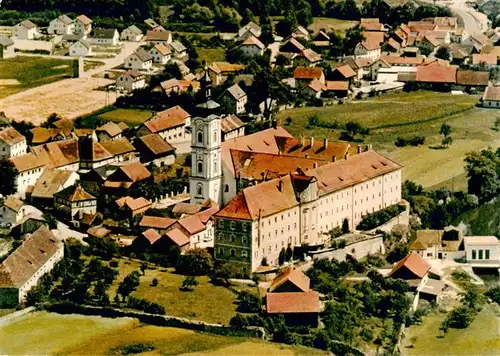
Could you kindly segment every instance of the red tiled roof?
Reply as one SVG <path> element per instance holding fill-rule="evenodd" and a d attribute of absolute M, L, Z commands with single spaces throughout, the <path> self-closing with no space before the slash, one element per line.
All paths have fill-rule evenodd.
<path fill-rule="evenodd" d="M 11 127 L 7 127 L 0 131 L 0 141 L 2 141 L 8 145 L 11 146 L 26 140 L 24 136 L 19 133 L 15 128 Z"/>
<path fill-rule="evenodd" d="M 296 286 L 303 292 L 309 292 L 310 280 L 301 270 L 293 267 L 288 267 L 281 273 L 274 278 L 269 289 L 270 294 L 273 292 L 286 282 L 288 281 L 292 283 Z"/>
<path fill-rule="evenodd" d="M 298 79 L 319 79 L 323 76 L 323 71 L 321 67 L 296 67 L 293 73 L 293 78 Z"/>
<path fill-rule="evenodd" d="M 161 136 L 157 134 L 151 134 L 138 138 L 154 155 L 158 155 L 167 153 L 171 152 L 175 152 L 175 148 L 167 142 L 163 140 Z"/>
<path fill-rule="evenodd" d="M 497 63 L 497 58 L 496 54 L 473 54 L 472 57 L 472 64 L 477 65 L 481 64 L 496 65 Z"/>
<path fill-rule="evenodd" d="M 349 88 L 349 82 L 345 81 L 326 81 L 325 86 L 325 90 L 330 91 L 347 91 Z"/>
<path fill-rule="evenodd" d="M 60 197 L 61 198 L 67 201 L 73 202 L 82 201 L 92 200 L 96 199 L 96 198 L 84 190 L 81 186 L 77 185 L 74 185 L 69 187 L 54 194 L 54 196 Z"/>
<path fill-rule="evenodd" d="M 165 235 L 173 241 L 177 246 L 181 247 L 190 243 L 190 238 L 184 234 L 181 230 L 176 228 L 167 232 L 166 233 Z"/>
<path fill-rule="evenodd" d="M 456 83 L 456 79 L 457 67 L 429 66 L 418 66 L 416 73 L 416 81 L 420 82 L 433 83 Z"/>
<path fill-rule="evenodd" d="M 180 202 L 176 204 L 175 205 L 172 210 L 172 213 L 177 214 L 182 214 L 193 215 L 197 213 L 201 210 L 201 206 L 197 204 L 193 204 L 184 202 Z"/>
<path fill-rule="evenodd" d="M 406 65 L 417 66 L 423 63 L 424 59 L 423 57 L 404 57 L 389 55 L 383 55 L 382 54 L 381 59 L 391 65 Z"/>
<path fill-rule="evenodd" d="M 398 262 L 393 266 L 392 270 L 389 275 L 389 277 L 391 276 L 398 270 L 404 266 L 417 276 L 423 278 L 431 268 L 430 264 L 426 261 L 419 255 L 415 253 L 411 253 Z"/>
<path fill-rule="evenodd" d="M 193 235 L 204 230 L 206 227 L 197 215 L 191 215 L 179 220 L 178 219 L 178 223 L 192 235 Z"/>
<path fill-rule="evenodd" d="M 483 102 L 484 100 L 491 101 L 500 101 L 500 87 L 495 87 L 489 86 L 491 87 L 487 87 L 483 95 Z"/>
<path fill-rule="evenodd" d="M 139 162 L 133 162 L 119 168 L 118 169 L 120 170 L 129 177 L 132 182 L 134 182 L 142 180 L 147 178 L 151 176 L 151 174 L 143 164 Z"/>
<path fill-rule="evenodd" d="M 346 64 L 335 68 L 333 71 L 337 71 L 342 74 L 343 77 L 347 79 L 354 77 L 356 74 L 352 68 L 348 65 Z"/>
<path fill-rule="evenodd" d="M 320 311 L 319 293 L 313 291 L 305 293 L 266 293 L 266 307 L 267 313 L 272 314 L 303 313 L 319 313 Z"/>
<path fill-rule="evenodd" d="M 377 43 L 379 44 L 384 42 L 384 39 L 385 33 L 380 31 L 364 31 L 366 32 L 362 32 L 362 34 L 365 38 L 365 41 L 370 42 Z"/>
<path fill-rule="evenodd" d="M 337 161 L 343 159 L 346 153 L 353 155 L 357 154 L 358 146 L 347 142 L 339 141 L 327 141 L 319 139 L 309 138 L 305 138 L 301 139 L 290 137 L 275 136 L 276 143 L 280 154 L 284 156 L 290 156 L 321 160 L 329 162 L 333 161 L 333 155 Z"/>
<path fill-rule="evenodd" d="M 265 45 L 256 37 L 252 35 L 252 36 L 247 37 L 247 39 L 246 40 L 242 42 L 241 46 L 255 45 L 256 46 L 261 50 L 265 48 Z"/>
<path fill-rule="evenodd" d="M 161 238 L 161 236 L 156 230 L 152 229 L 149 229 L 145 231 L 141 234 L 151 243 L 149 244 L 154 244 L 155 242 Z"/>
<path fill-rule="evenodd" d="M 167 228 L 176 222 L 176 219 L 170 219 L 172 218 L 151 216 L 143 215 L 139 223 L 139 227 L 144 227 L 160 229 L 165 229 Z"/>
<path fill-rule="evenodd" d="M 152 118 L 143 123 L 148 128 L 151 133 L 156 133 L 185 124 L 185 120 L 191 116 L 190 114 L 185 111 L 182 107 L 178 106 L 174 106 L 174 107 L 158 113 Z"/>
<path fill-rule="evenodd" d="M 489 81 L 489 72 L 483 72 L 463 70 L 457 70 L 457 84 L 472 85 L 487 86 Z"/>
<path fill-rule="evenodd" d="M 317 79 L 314 79 L 309 83 L 308 88 L 309 88 L 315 92 L 320 92 L 325 89 L 325 87 L 323 83 Z"/>

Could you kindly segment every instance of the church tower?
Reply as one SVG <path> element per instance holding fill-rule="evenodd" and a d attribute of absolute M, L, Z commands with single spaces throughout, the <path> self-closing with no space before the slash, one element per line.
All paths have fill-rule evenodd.
<path fill-rule="evenodd" d="M 212 200 L 221 206 L 222 200 L 222 175 L 221 152 L 221 117 L 217 115 L 217 109 L 221 106 L 211 99 L 211 80 L 206 69 L 205 74 L 201 82 L 201 88 L 203 92 L 203 98 L 201 103 L 196 106 L 200 116 L 191 119 L 191 165 L 190 188 L 190 203 L 194 204 L 198 203 L 202 203 L 208 199 Z"/>

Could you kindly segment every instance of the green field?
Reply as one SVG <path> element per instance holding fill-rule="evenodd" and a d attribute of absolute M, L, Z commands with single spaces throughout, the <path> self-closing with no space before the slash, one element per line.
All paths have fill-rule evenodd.
<path fill-rule="evenodd" d="M 315 17 L 312 24 L 307 28 L 315 34 L 322 30 L 328 29 L 328 33 L 332 31 L 341 34 L 345 33 L 348 29 L 356 26 L 360 22 L 358 21 L 345 20 L 323 17 Z"/>
<path fill-rule="evenodd" d="M 437 355 L 491 355 L 495 354 L 494 350 L 500 350 L 500 339 L 498 305 L 495 313 L 494 306 L 488 305 L 478 314 L 472 324 L 467 329 L 450 329 L 443 339 L 442 334 L 439 328 L 446 314 L 431 314 L 424 317 L 422 325 L 412 325 L 407 331 L 407 343 L 413 337 L 417 338 L 414 347 L 405 347 L 403 353 L 409 355 L 424 355 L 428 356 Z"/>
<path fill-rule="evenodd" d="M 19 355 L 41 355 L 54 354 L 77 355 L 109 355 L 111 351 L 125 345 L 140 343 L 151 343 L 156 348 L 147 355 L 175 355 L 191 353 L 203 353 L 203 355 L 276 355 L 325 355 L 318 350 L 267 343 L 256 339 L 249 339 L 219 336 L 182 329 L 141 325 L 138 321 L 128 318 L 109 319 L 100 317 L 76 315 L 64 315 L 42 312 L 37 312 L 22 317 L 9 324 L 2 327 L 0 334 L 0 354 Z"/>
<path fill-rule="evenodd" d="M 31 88 L 51 83 L 65 78 L 72 77 L 73 69 L 73 60 L 54 59 L 42 57 L 35 57 L 17 56 L 17 57 L 5 59 L 0 59 L 0 99 L 22 91 Z"/>
<path fill-rule="evenodd" d="M 137 290 L 131 295 L 159 303 L 165 307 L 167 314 L 186 318 L 202 320 L 207 322 L 220 323 L 228 325 L 231 318 L 236 314 L 237 302 L 237 295 L 230 290 L 224 287 L 211 284 L 206 276 L 197 277 L 199 284 L 192 292 L 188 292 L 180 291 L 179 289 L 185 277 L 174 273 L 172 269 L 157 268 L 147 270 L 145 276 L 141 276 L 140 285 Z M 120 265 L 120 273 L 111 289 L 112 294 L 122 279 L 133 271 L 140 271 L 140 263 L 136 261 L 121 260 Z M 151 287 L 151 283 L 154 278 L 158 279 L 159 285 L 155 287 Z"/>
<path fill-rule="evenodd" d="M 197 51 L 199 56 L 198 60 L 201 62 L 205 61 L 205 63 L 209 64 L 213 62 L 220 61 L 224 61 L 226 60 L 225 55 L 225 50 L 222 48 L 198 48 Z"/>
<path fill-rule="evenodd" d="M 152 112 L 148 110 L 128 109 L 123 109 L 115 109 L 111 111 L 106 112 L 102 114 L 98 114 L 98 116 L 108 121 L 119 122 L 123 122 L 130 126 L 135 126 L 139 125 L 145 121 L 153 116 Z"/>
<path fill-rule="evenodd" d="M 468 235 L 494 235 L 498 237 L 500 236 L 500 199 L 496 199 L 496 201 L 481 206 L 462 215 L 456 219 L 455 224 L 464 223 L 468 228 Z"/>
<path fill-rule="evenodd" d="M 356 121 L 370 129 L 370 135 L 363 141 L 373 144 L 373 148 L 393 159 L 405 167 L 403 173 L 405 179 L 413 180 L 427 187 L 437 187 L 445 185 L 449 188 L 464 189 L 466 181 L 463 174 L 463 159 L 466 153 L 473 150 L 479 150 L 489 146 L 500 147 L 500 135 L 491 129 L 495 120 L 495 112 L 490 109 L 474 108 L 477 98 L 470 96 L 461 96 L 423 91 L 411 93 L 398 93 L 355 103 L 316 108 L 312 107 L 283 111 L 276 116 L 283 126 L 287 117 L 292 117 L 292 124 L 284 127 L 294 136 L 306 135 L 338 141 L 340 131 L 317 127 L 307 127 L 307 118 L 314 114 L 318 115 L 321 121 L 345 123 L 349 121 Z M 442 122 L 447 122 L 452 128 L 453 144 L 447 149 L 432 149 L 431 147 L 439 146 L 442 138 L 439 133 Z M 399 148 L 393 144 L 399 136 L 408 138 L 416 135 L 425 136 L 426 142 L 423 146 Z"/>

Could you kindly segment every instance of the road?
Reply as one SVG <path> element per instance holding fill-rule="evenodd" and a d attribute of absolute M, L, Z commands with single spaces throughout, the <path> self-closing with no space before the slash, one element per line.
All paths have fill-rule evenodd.
<path fill-rule="evenodd" d="M 440 2 L 440 4 L 448 6 L 454 14 L 461 18 L 465 28 L 468 34 L 476 34 L 485 32 L 488 28 L 488 19 L 486 15 L 477 11 L 471 7 L 466 4 L 466 0 L 451 0 L 453 1 Z"/>
<path fill-rule="evenodd" d="M 63 117 L 72 119 L 100 109 L 115 102 L 118 95 L 116 92 L 107 92 L 97 89 L 114 82 L 108 79 L 92 77 L 98 74 L 122 64 L 125 58 L 143 43 L 125 42 L 121 53 L 113 58 L 100 60 L 104 65 L 84 73 L 80 78 L 72 78 L 29 89 L 4 98 L 0 100 L 0 108 L 8 116 L 17 121 L 29 121 L 36 125 L 42 124 L 50 114 L 57 113 Z"/>

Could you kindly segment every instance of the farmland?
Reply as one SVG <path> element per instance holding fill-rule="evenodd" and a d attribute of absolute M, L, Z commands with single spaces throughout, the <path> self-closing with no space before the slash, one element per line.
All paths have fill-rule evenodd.
<path fill-rule="evenodd" d="M 471 96 L 457 96 L 427 92 L 393 94 L 361 102 L 317 108 L 302 108 L 284 111 L 278 114 L 277 118 L 291 134 L 298 137 L 306 132 L 308 136 L 338 140 L 340 131 L 315 126 L 309 128 L 307 122 L 309 115 L 318 115 L 320 121 L 345 123 L 349 121 L 355 121 L 370 129 L 370 135 L 363 141 L 373 144 L 374 148 L 406 167 L 403 172 L 404 178 L 413 180 L 427 187 L 436 187 L 445 185 L 449 188 L 464 188 L 465 180 L 463 168 L 463 159 L 466 153 L 472 150 L 479 150 L 489 146 L 500 147 L 500 137 L 492 129 L 495 118 L 491 110 L 474 107 L 477 99 Z M 440 125 L 446 121 L 452 128 L 453 145 L 446 149 L 434 149 L 441 144 L 442 137 L 439 133 Z M 398 137 L 408 138 L 416 135 L 424 136 L 426 141 L 423 146 L 399 148 L 393 144 Z M 285 120 L 288 116 L 293 120 L 287 127 Z"/>
<path fill-rule="evenodd" d="M 209 64 L 213 62 L 220 61 L 225 61 L 225 52 L 223 48 L 199 48 L 197 50 L 199 57 L 199 61 L 203 62 L 203 61 Z"/>
<path fill-rule="evenodd" d="M 42 57 L 18 56 L 17 57 L 5 59 L 0 59 L 0 99 L 27 89 L 51 83 L 65 78 L 72 77 L 73 69 L 73 60 L 51 59 Z"/>
<path fill-rule="evenodd" d="M 153 116 L 152 112 L 148 110 L 126 109 L 113 109 L 115 110 L 108 111 L 102 114 L 98 114 L 98 116 L 107 121 L 119 122 L 123 122 L 130 126 L 135 126 L 139 125 L 145 121 Z"/>
<path fill-rule="evenodd" d="M 314 33 L 327 29 L 328 31 L 334 32 L 338 34 L 342 34 L 346 32 L 350 28 L 354 27 L 360 22 L 356 21 L 345 20 L 323 17 L 315 17 L 312 24 L 307 28 Z"/>
<path fill-rule="evenodd" d="M 151 344 L 155 349 L 149 354 L 156 355 L 175 355 L 189 353 L 201 353 L 211 355 L 245 355 L 266 354 L 271 356 L 286 355 L 323 355 L 322 351 L 299 347 L 293 347 L 263 342 L 257 339 L 252 340 L 234 337 L 218 336 L 181 329 L 141 325 L 138 321 L 128 318 L 109 319 L 100 317 L 76 315 L 62 315 L 43 312 L 29 314 L 3 326 L 1 334 L 0 354 L 26 354 L 35 355 L 39 354 L 94 355 L 117 354 L 123 346 L 134 344 Z"/>

